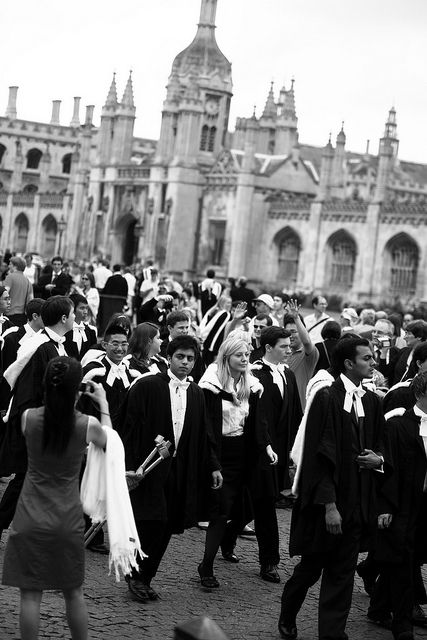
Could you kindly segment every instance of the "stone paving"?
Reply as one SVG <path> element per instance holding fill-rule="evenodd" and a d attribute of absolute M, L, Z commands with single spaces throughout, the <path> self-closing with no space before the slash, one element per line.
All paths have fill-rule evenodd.
<path fill-rule="evenodd" d="M 90 638 L 100 640 L 128 639 L 133 640 L 160 640 L 173 638 L 174 625 L 205 614 L 214 619 L 231 640 L 263 640 L 278 639 L 277 624 L 282 586 L 264 582 L 258 577 L 257 546 L 254 538 L 240 538 L 236 550 L 241 559 L 239 565 L 231 564 L 218 558 L 216 565 L 216 573 L 221 585 L 219 589 L 210 592 L 202 590 L 197 575 L 197 565 L 201 558 L 205 533 L 197 528 L 173 538 L 153 586 L 161 595 L 160 601 L 143 604 L 133 600 L 125 582 L 116 583 L 113 576 L 108 576 L 108 565 L 106 557 L 87 551 L 85 591 L 89 614 Z M 363 590 L 361 582 L 357 577 L 352 608 L 347 629 L 350 640 L 371 640 L 392 639 L 391 633 L 375 626 L 365 620 L 368 598 Z M 65 620 L 62 596 L 55 592 L 45 592 L 42 604 L 40 638 L 46 640 L 69 639 L 70 635 Z M 19 640 L 18 618 L 19 590 L 0 586 L 0 640 Z M 304 640 L 315 640 L 317 636 L 317 601 L 318 585 L 309 594 L 298 619 L 299 639 Z M 290 560 L 287 551 L 287 539 L 291 512 L 280 510 L 278 514 L 280 524 L 282 561 L 280 567 L 282 584 L 291 571 L 296 560 Z M 416 629 L 416 638 L 427 638 L 427 629 Z M 0 545 L 0 567 L 1 571 L 6 535 Z"/>

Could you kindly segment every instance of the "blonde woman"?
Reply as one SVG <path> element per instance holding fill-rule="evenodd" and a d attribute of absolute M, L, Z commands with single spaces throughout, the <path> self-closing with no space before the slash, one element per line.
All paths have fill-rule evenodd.
<path fill-rule="evenodd" d="M 236 512 L 243 500 L 243 494 L 250 473 L 260 456 L 266 456 L 272 465 L 277 463 L 277 456 L 271 447 L 266 422 L 259 413 L 258 400 L 263 389 L 258 380 L 249 373 L 249 346 L 242 333 L 236 331 L 223 342 L 218 353 L 217 362 L 209 366 L 199 383 L 205 394 L 208 422 L 208 433 L 211 444 L 213 467 L 220 468 L 223 476 L 223 486 L 219 489 L 212 489 L 210 495 L 209 516 L 210 522 L 207 530 L 204 557 L 198 568 L 202 586 L 206 588 L 215 588 L 220 585 L 213 572 L 213 564 L 219 548 L 223 542 L 227 521 L 236 517 Z"/>

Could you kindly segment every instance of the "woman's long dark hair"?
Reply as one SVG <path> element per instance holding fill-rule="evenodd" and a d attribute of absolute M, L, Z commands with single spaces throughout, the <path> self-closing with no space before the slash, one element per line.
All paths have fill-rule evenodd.
<path fill-rule="evenodd" d="M 129 346 L 128 353 L 129 353 L 139 360 L 147 360 L 153 338 L 159 333 L 159 326 L 149 322 L 145 322 L 137 325 L 133 332 L 129 341 Z"/>
<path fill-rule="evenodd" d="M 79 362 L 73 358 L 62 356 L 53 359 L 48 363 L 44 377 L 44 422 L 42 448 L 61 455 L 66 450 L 75 425 L 75 407 L 76 395 L 82 379 L 82 368 Z"/>

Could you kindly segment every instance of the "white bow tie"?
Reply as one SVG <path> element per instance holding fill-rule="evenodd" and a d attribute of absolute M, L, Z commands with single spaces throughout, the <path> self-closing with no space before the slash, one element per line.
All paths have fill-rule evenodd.
<path fill-rule="evenodd" d="M 366 391 L 362 387 L 358 387 L 350 391 L 346 391 L 346 394 L 343 409 L 350 414 L 354 401 L 356 406 L 356 412 L 358 419 L 365 416 L 363 405 L 361 399 L 365 395 Z"/>
<path fill-rule="evenodd" d="M 82 344 L 83 343 L 87 341 L 87 338 L 85 330 L 85 326 L 83 323 L 79 324 L 75 323 L 73 326 L 73 341 L 77 344 L 79 352 L 81 350 Z"/>
<path fill-rule="evenodd" d="M 49 336 L 51 340 L 55 343 L 56 347 L 57 347 L 59 356 L 67 356 L 67 354 L 64 347 L 65 337 L 59 337 L 55 339 Z"/>
<path fill-rule="evenodd" d="M 115 379 L 122 380 L 124 387 L 127 388 L 130 386 L 130 382 L 126 374 L 127 368 L 123 363 L 117 364 L 119 365 L 112 364 L 109 372 L 107 376 L 106 382 L 109 386 L 113 386 Z"/>
<path fill-rule="evenodd" d="M 185 390 L 189 387 L 190 383 L 189 381 L 182 381 L 171 379 L 171 386 L 173 390 L 177 391 L 180 389 Z"/>
<path fill-rule="evenodd" d="M 421 416 L 420 421 L 420 428 L 419 435 L 422 437 L 427 437 L 427 415 L 423 416 Z"/>

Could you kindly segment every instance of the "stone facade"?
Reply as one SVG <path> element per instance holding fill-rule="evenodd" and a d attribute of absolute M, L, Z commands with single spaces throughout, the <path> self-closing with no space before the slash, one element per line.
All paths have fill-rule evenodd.
<path fill-rule="evenodd" d="M 330 140 L 323 149 L 299 142 L 294 82 L 276 94 L 272 83 L 261 115 L 237 119 L 234 133 L 228 133 L 232 88 L 231 64 L 219 49 L 215 39 L 216 0 L 201 0 L 200 20 L 194 40 L 173 61 L 162 112 L 161 132 L 158 142 L 134 137 L 135 109 L 131 75 L 119 102 L 115 76 L 112 81 L 97 129 L 92 123 L 94 107 L 87 107 L 84 121 L 80 123 L 79 98 L 75 98 L 73 117 L 69 126 L 60 125 L 60 101 L 53 101 L 50 124 L 20 120 L 17 116 L 17 87 L 11 87 L 5 117 L 0 118 L 0 192 L 1 246 L 19 252 L 34 251 L 48 258 L 61 250 L 67 257 L 87 259 L 98 253 L 126 264 L 150 258 L 171 273 L 186 278 L 196 277 L 212 266 L 220 277 L 246 275 L 251 281 L 272 289 L 303 290 L 339 294 L 350 300 L 383 300 L 427 298 L 426 266 L 427 226 L 427 165 L 399 161 L 395 108 L 390 109 L 377 154 L 356 154 L 346 150 L 346 137 L 342 125 L 334 148 Z"/>

